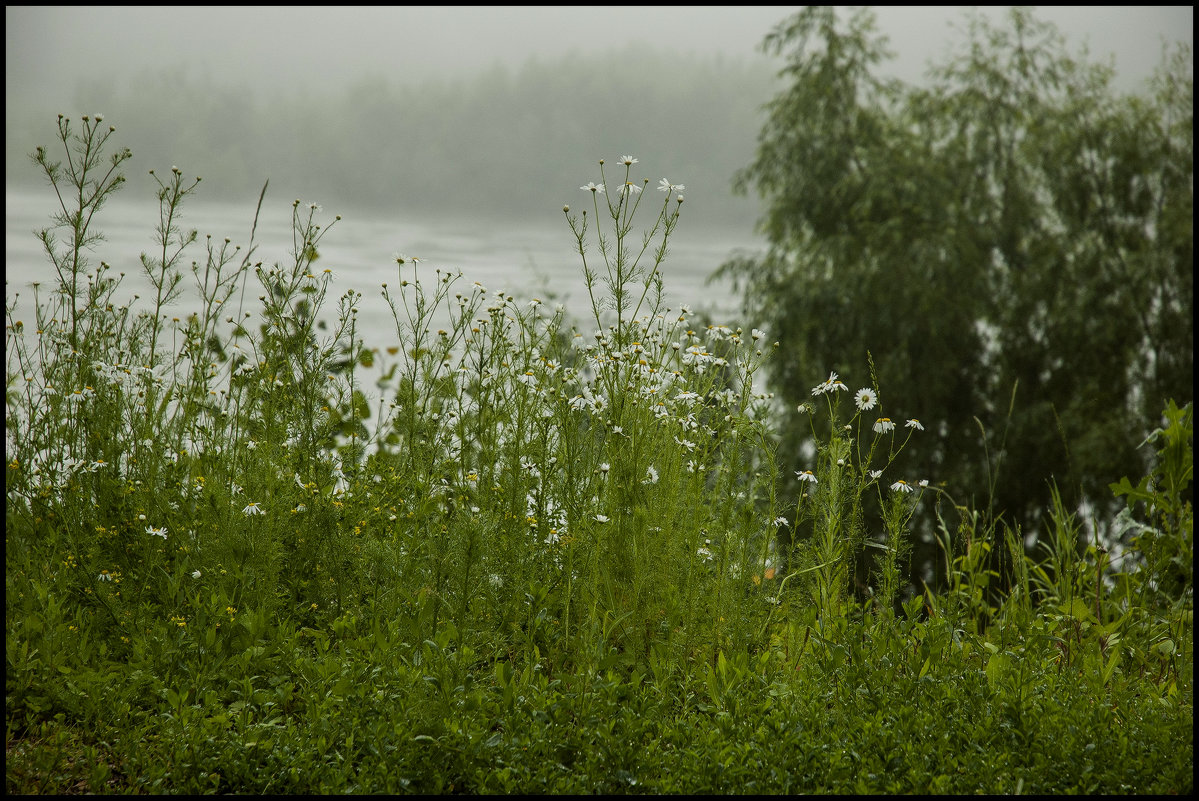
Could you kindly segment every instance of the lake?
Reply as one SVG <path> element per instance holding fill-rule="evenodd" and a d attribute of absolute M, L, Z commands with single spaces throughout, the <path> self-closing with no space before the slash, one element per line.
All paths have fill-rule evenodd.
<path fill-rule="evenodd" d="M 518 297 L 538 297 L 563 303 L 586 331 L 594 328 L 574 238 L 560 209 L 546 213 L 546 219 L 518 225 L 465 219 L 424 219 L 405 214 L 371 217 L 345 212 L 321 243 L 318 267 L 333 269 L 334 279 L 327 313 L 336 312 L 336 298 L 351 288 L 364 294 L 359 306 L 360 331 L 367 332 L 367 346 L 382 345 L 371 334 L 394 331 L 394 323 L 380 294 L 381 283 L 397 284 L 396 252 L 420 258 L 422 275 L 441 269 L 462 273 L 465 288 L 477 281 L 490 290 L 504 289 Z M 681 303 L 712 314 L 716 321 L 750 327 L 739 319 L 739 301 L 728 282 L 706 283 L 706 279 L 735 250 L 762 247 L 750 231 L 716 231 L 688 225 L 685 207 L 662 268 L 669 305 L 676 309 Z M 145 300 L 150 287 L 139 262 L 139 253 L 152 250 L 158 211 L 156 198 L 136 198 L 127 186 L 97 214 L 92 226 L 107 238 L 97 246 L 92 261 L 103 260 L 127 275 L 116 296 L 123 300 L 137 293 Z M 53 190 L 6 186 L 6 298 L 19 291 L 25 301 L 31 281 L 54 282 L 56 276 L 33 231 L 49 226 L 55 200 Z M 196 198 L 184 204 L 181 227 L 200 231 L 198 241 L 185 253 L 184 264 L 204 260 L 206 234 L 218 242 L 228 236 L 236 245 L 248 243 L 255 204 L 219 203 Z M 292 200 L 268 195 L 259 221 L 256 258 L 265 264 L 290 263 Z M 180 317 L 197 307 L 193 291 L 172 307 Z M 339 209 L 324 208 L 317 219 L 330 224 Z M 590 243 L 596 262 L 600 256 L 591 231 Z M 650 219 L 648 206 L 638 216 L 643 222 Z M 634 231 L 632 242 L 641 245 L 641 231 Z M 251 276 L 251 293 L 258 287 Z"/>

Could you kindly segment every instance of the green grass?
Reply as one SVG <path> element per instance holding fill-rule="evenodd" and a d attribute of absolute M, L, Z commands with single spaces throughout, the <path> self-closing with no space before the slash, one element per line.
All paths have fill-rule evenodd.
<path fill-rule="evenodd" d="M 1141 482 L 1112 484 L 1129 502 L 1118 554 L 1086 539 L 1074 514 L 1057 504 L 1040 551 L 1026 555 L 1019 532 L 979 527 L 977 514 L 902 472 L 904 448 L 921 440 L 919 428 L 887 429 L 878 386 L 854 400 L 835 376 L 813 388 L 811 476 L 780 476 L 764 369 L 773 350 L 764 331 L 708 324 L 662 303 L 660 266 L 684 205 L 671 188 L 642 238 L 633 232 L 634 212 L 655 203 L 626 158 L 588 194 L 588 213 L 566 212 L 594 312 L 586 328 L 543 304 L 496 293 L 402 255 L 383 293 L 394 312 L 395 332 L 362 338 L 351 290 L 325 318 L 333 276 L 314 265 L 332 224 L 296 201 L 291 264 L 255 263 L 256 245 L 199 239 L 180 225 L 185 198 L 197 188 L 177 170 L 159 184 L 161 248 L 142 262 L 155 297 L 125 302 L 110 267 L 93 259 L 92 215 L 119 186 L 127 151 L 105 155 L 110 130 L 90 118 L 58 121 L 64 163 L 40 149 L 34 158 L 62 199 L 62 213 L 42 236 L 58 282 L 7 300 L 6 785 L 9 792 L 596 792 L 1187 793 L 1193 772 L 1191 409 L 1171 406 L 1154 442 L 1156 466 Z M 946 585 L 915 591 L 903 574 L 916 504 L 936 504 Z M 175 311 L 182 284 L 191 280 L 202 307 Z"/>

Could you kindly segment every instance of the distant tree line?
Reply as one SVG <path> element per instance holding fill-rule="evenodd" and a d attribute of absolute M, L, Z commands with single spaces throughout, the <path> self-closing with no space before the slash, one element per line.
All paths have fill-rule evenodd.
<path fill-rule="evenodd" d="M 300 85 L 272 96 L 254 86 L 217 85 L 178 66 L 127 81 L 80 80 L 77 109 L 9 108 L 8 164 L 17 164 L 45 136 L 44 121 L 55 113 L 105 113 L 145 169 L 178 164 L 186 173 L 203 175 L 205 198 L 243 199 L 255 194 L 269 176 L 273 192 L 293 193 L 344 211 L 348 204 L 378 210 L 416 209 L 433 214 L 462 213 L 552 220 L 563 204 L 583 201 L 576 187 L 598 177 L 598 159 L 634 154 L 654 186 L 662 176 L 687 186 L 687 211 L 696 223 L 751 225 L 760 208 L 755 201 L 735 197 L 731 190 L 732 174 L 752 157 L 762 107 L 774 89 L 772 69 L 765 60 L 733 61 L 630 48 L 601 55 L 528 62 L 517 70 L 499 68 L 468 78 L 409 82 L 388 76 L 349 79 L 343 92 L 317 92 Z M 27 171 L 10 169 L 8 181 L 21 180 Z"/>

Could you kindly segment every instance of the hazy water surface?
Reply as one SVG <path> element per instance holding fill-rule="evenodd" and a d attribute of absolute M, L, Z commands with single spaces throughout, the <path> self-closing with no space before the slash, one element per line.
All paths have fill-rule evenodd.
<path fill-rule="evenodd" d="M 334 280 L 326 313 L 335 313 L 337 297 L 351 288 L 363 294 L 359 317 L 368 345 L 386 344 L 374 340 L 394 331 L 394 324 L 379 291 L 382 282 L 397 283 L 396 253 L 420 258 L 422 276 L 440 269 L 463 273 L 463 287 L 477 281 L 490 290 L 504 289 L 517 296 L 562 302 L 585 330 L 594 326 L 573 237 L 561 211 L 527 225 L 445 219 L 421 219 L 399 214 L 374 218 L 345 213 L 320 244 L 318 267 L 333 269 Z M 759 247 L 749 233 L 731 234 L 690 227 L 684 213 L 663 267 L 669 305 L 689 304 L 694 311 L 709 310 L 719 321 L 739 324 L 739 302 L 726 282 L 707 284 L 707 278 L 734 249 Z M 107 238 L 94 249 L 93 262 L 103 260 L 127 275 L 117 293 L 119 299 L 148 295 L 149 285 L 140 264 L 139 253 L 154 251 L 154 230 L 159 217 L 155 198 L 136 199 L 118 195 L 98 213 L 92 226 Z M 49 226 L 55 202 L 53 191 L 6 187 L 6 296 L 20 292 L 24 301 L 31 281 L 53 284 L 57 277 L 33 231 Z M 181 228 L 199 230 L 199 240 L 185 252 L 184 264 L 205 260 L 205 236 L 209 234 L 217 244 L 227 236 L 235 244 L 248 244 L 255 205 L 195 201 L 185 204 Z M 255 262 L 289 264 L 292 245 L 290 201 L 267 196 L 259 221 Z M 186 314 L 196 307 L 195 293 L 190 292 L 176 304 L 175 314 Z M 317 214 L 318 221 L 331 224 L 338 210 L 326 208 Z M 258 286 L 251 276 L 247 297 L 257 297 Z M 639 247 L 642 237 L 638 231 L 631 240 Z M 640 215 L 649 220 L 648 207 Z M 191 288 L 190 274 L 183 285 Z"/>

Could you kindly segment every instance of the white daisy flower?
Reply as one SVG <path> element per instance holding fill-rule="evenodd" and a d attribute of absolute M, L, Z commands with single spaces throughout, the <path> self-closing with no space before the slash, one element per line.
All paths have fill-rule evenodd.
<path fill-rule="evenodd" d="M 818 484 L 818 481 L 814 474 L 809 469 L 804 471 L 796 471 L 797 478 L 802 482 L 806 482 L 814 484 Z"/>
<path fill-rule="evenodd" d="M 863 388 L 858 390 L 855 396 L 855 403 L 858 409 L 863 411 L 873 409 L 877 403 L 877 395 L 871 388 Z"/>

